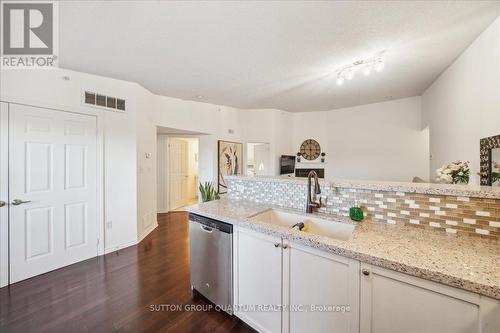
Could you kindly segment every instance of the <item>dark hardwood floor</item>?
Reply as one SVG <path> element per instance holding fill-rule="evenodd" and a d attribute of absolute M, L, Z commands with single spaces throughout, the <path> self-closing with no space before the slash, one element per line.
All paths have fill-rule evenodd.
<path fill-rule="evenodd" d="M 211 304 L 202 297 L 192 297 L 189 279 L 189 246 L 187 214 L 184 211 L 160 215 L 158 228 L 154 231 L 138 245 L 41 275 L 0 289 L 0 332 L 115 332 L 255 332 L 237 318 L 218 311 L 180 311 L 173 309 L 166 309 L 166 304 L 179 305 L 183 310 L 185 306 L 196 305 L 207 307 Z M 161 310 L 153 312 L 152 307 Z"/>

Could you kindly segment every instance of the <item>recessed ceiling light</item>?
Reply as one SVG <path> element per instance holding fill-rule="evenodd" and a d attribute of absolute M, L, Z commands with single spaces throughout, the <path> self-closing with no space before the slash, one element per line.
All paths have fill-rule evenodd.
<path fill-rule="evenodd" d="M 197 99 L 201 99 L 204 97 L 201 95 L 197 95 L 196 97 Z"/>

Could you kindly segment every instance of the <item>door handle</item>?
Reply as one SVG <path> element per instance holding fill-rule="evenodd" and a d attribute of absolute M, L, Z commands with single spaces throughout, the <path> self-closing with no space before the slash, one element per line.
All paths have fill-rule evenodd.
<path fill-rule="evenodd" d="M 11 204 L 16 206 L 19 205 L 26 203 L 30 203 L 31 201 L 32 200 L 28 200 L 24 201 L 20 199 L 14 199 Z"/>
<path fill-rule="evenodd" d="M 4 207 L 6 204 L 6 202 L 4 201 L 0 201 L 0 207 Z"/>

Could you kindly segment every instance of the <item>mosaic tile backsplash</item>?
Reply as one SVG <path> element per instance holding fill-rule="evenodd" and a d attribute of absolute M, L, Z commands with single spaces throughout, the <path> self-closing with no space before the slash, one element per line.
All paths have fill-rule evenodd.
<path fill-rule="evenodd" d="M 366 218 L 390 224 L 403 223 L 416 228 L 423 228 L 451 234 L 466 234 L 483 238 L 500 239 L 500 199 L 494 199 L 397 192 L 335 187 L 324 182 L 321 186 L 321 197 L 327 204 L 318 211 L 327 214 L 342 216 L 349 216 L 349 209 L 357 202 L 362 208 Z M 232 178 L 226 180 L 228 187 L 228 197 L 232 199 L 239 199 L 289 208 L 305 209 L 307 185 L 302 181 L 274 181 L 243 178 Z"/>

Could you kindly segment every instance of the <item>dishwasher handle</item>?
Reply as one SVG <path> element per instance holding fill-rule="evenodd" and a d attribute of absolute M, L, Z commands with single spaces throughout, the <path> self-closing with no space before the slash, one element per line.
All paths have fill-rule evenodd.
<path fill-rule="evenodd" d="M 233 233 L 233 227 L 231 224 L 203 216 L 191 213 L 189 215 L 189 221 L 198 223 L 204 226 L 208 229 L 201 229 L 204 231 L 208 233 L 211 229 L 216 230 L 220 232 L 231 234 Z"/>
<path fill-rule="evenodd" d="M 200 224 L 200 227 L 204 232 L 211 233 L 214 231 L 214 228 L 209 227 L 202 224 Z"/>

